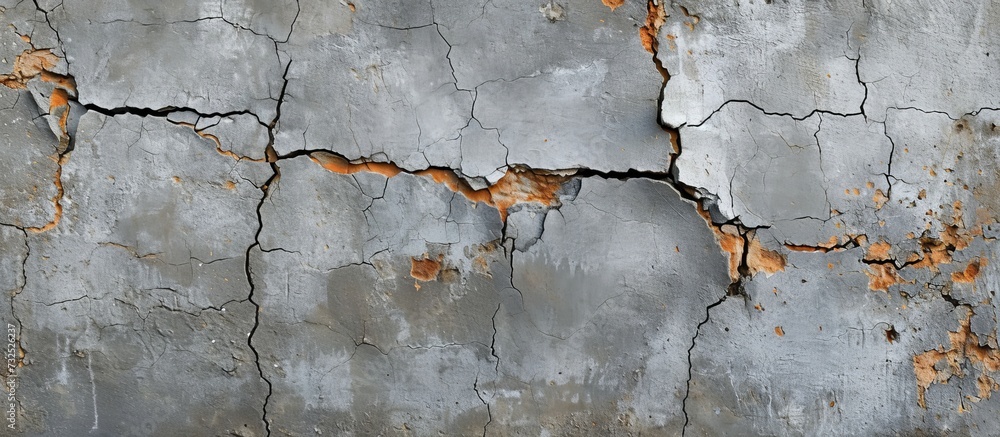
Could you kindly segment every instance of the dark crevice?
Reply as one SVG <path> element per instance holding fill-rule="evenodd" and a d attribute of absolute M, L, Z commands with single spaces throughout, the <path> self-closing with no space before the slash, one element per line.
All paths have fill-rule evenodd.
<path fill-rule="evenodd" d="M 247 338 L 247 345 L 254 352 L 256 367 L 261 378 L 266 384 L 268 389 L 262 407 L 262 419 L 268 437 L 271 435 L 271 427 L 267 417 L 269 400 L 273 392 L 273 385 L 265 375 L 260 360 L 260 354 L 253 344 L 254 335 L 260 326 L 260 320 L 261 306 L 256 294 L 257 289 L 253 280 L 251 265 L 251 253 L 255 247 L 260 248 L 260 235 L 263 230 L 263 222 L 261 210 L 268 197 L 269 189 L 280 180 L 280 170 L 277 163 L 276 155 L 273 148 L 274 142 L 274 131 L 281 116 L 281 105 L 284 99 L 288 83 L 287 74 L 291 65 L 290 60 L 283 75 L 284 82 L 279 97 L 274 118 L 268 125 L 269 142 L 266 148 L 266 153 L 272 174 L 265 183 L 261 186 L 262 196 L 256 208 L 258 227 L 254 237 L 254 242 L 247 248 L 245 256 L 245 272 L 250 289 L 247 300 L 254 306 L 254 324 Z"/>
<path fill-rule="evenodd" d="M 111 108 L 106 108 L 90 103 L 81 105 L 89 111 L 93 111 L 109 117 L 113 117 L 117 115 L 133 115 L 141 117 L 167 117 L 173 113 L 182 113 L 186 112 L 195 114 L 200 118 L 222 118 L 240 115 L 251 115 L 262 125 L 267 126 L 256 114 L 249 110 L 230 111 L 226 112 L 203 113 L 193 108 L 168 106 L 157 109 L 140 107 L 132 107 L 126 106 Z"/>
<path fill-rule="evenodd" d="M 493 419 L 491 407 L 489 403 L 483 396 L 479 389 L 479 378 L 478 373 L 474 382 L 474 390 L 482 403 L 486 406 L 488 415 L 488 420 L 485 425 L 484 423 L 482 436 L 485 437 L 487 433 L 488 426 L 491 424 Z"/>
<path fill-rule="evenodd" d="M 779 116 L 788 117 L 796 121 L 801 121 L 809 118 L 817 114 L 823 114 L 842 117 L 861 116 L 865 116 L 863 111 L 851 113 L 840 113 L 828 110 L 818 109 L 814 109 L 805 115 L 801 116 L 797 116 L 791 113 L 779 112 L 771 112 L 764 109 L 760 106 L 748 100 L 742 99 L 733 99 L 725 102 L 701 121 L 695 124 L 685 124 L 689 127 L 700 127 L 706 123 L 716 114 L 721 111 L 730 104 L 737 103 L 742 103 L 751 106 L 759 111 L 764 115 L 769 116 Z"/>
<path fill-rule="evenodd" d="M 687 401 L 691 392 L 691 382 L 693 378 L 693 370 L 692 353 L 695 347 L 702 326 L 709 322 L 710 318 L 710 311 L 715 307 L 725 302 L 728 297 L 732 295 L 740 295 L 743 293 L 742 288 L 742 281 L 736 281 L 731 284 L 726 294 L 713 303 L 706 307 L 704 319 L 697 325 L 694 336 L 692 337 L 691 344 L 687 351 L 688 375 L 686 382 L 685 395 L 682 401 L 682 412 L 684 416 L 684 422 L 681 435 L 684 436 L 690 419 L 687 409 Z"/>

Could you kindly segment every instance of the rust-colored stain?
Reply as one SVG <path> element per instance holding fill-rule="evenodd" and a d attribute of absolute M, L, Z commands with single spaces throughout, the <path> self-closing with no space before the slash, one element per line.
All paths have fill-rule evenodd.
<path fill-rule="evenodd" d="M 441 270 L 440 255 L 437 260 L 435 259 L 427 258 L 426 253 L 423 259 L 411 258 L 411 265 L 410 276 L 419 281 L 427 282 L 436 280 Z"/>
<path fill-rule="evenodd" d="M 57 65 L 59 58 L 48 49 L 30 49 L 23 52 L 15 58 L 13 71 L 9 74 L 0 76 L 0 83 L 9 88 L 16 89 L 25 89 L 28 81 L 45 71 L 53 68 Z"/>
<path fill-rule="evenodd" d="M 62 75 L 48 71 L 41 71 L 40 77 L 42 81 L 54 84 L 57 88 L 61 88 L 75 94 L 76 92 L 76 85 L 74 77 Z"/>
<path fill-rule="evenodd" d="M 602 0 L 602 3 L 613 11 L 624 4 L 626 0 Z"/>
<path fill-rule="evenodd" d="M 56 109 L 64 107 L 69 105 L 69 96 L 66 90 L 58 88 L 54 89 L 50 98 L 49 109 L 49 113 L 53 113 Z"/>
<path fill-rule="evenodd" d="M 652 0 L 648 0 L 647 5 L 647 16 L 644 24 L 639 30 L 640 39 L 643 46 L 647 51 L 655 55 L 658 49 L 658 42 L 657 38 L 660 29 L 666 20 L 667 16 L 664 6 L 664 2 L 655 2 Z"/>
<path fill-rule="evenodd" d="M 895 267 L 890 263 L 879 263 L 877 264 L 871 264 L 865 273 L 869 278 L 869 289 L 876 291 L 883 291 L 888 292 L 888 288 L 895 284 L 904 282 L 903 278 L 899 276 Z"/>
<path fill-rule="evenodd" d="M 179 126 L 189 127 L 198 135 L 213 142 L 215 145 L 216 152 L 221 155 L 229 157 L 235 160 L 245 160 L 253 162 L 265 162 L 267 159 L 256 159 L 239 155 L 231 151 L 222 149 L 220 140 L 217 136 L 200 131 L 196 129 L 195 125 L 183 122 L 176 122 L 175 124 Z M 272 162 L 271 160 L 266 162 Z"/>
<path fill-rule="evenodd" d="M 992 391 L 1000 390 L 1000 385 L 990 376 L 985 374 L 981 374 L 977 379 L 977 387 L 979 392 L 978 396 L 982 399 L 988 399 L 991 397 Z"/>
<path fill-rule="evenodd" d="M 837 248 L 838 244 L 839 244 L 837 236 L 831 236 L 827 242 L 819 243 L 815 245 L 799 245 L 786 243 L 784 245 L 787 249 L 798 252 L 820 252 L 824 253 L 832 251 L 841 250 L 843 248 Z"/>
<path fill-rule="evenodd" d="M 973 283 L 980 272 L 981 265 L 986 265 L 986 258 L 979 258 L 970 262 L 963 271 L 953 272 L 951 276 L 952 281 L 958 283 Z"/>
<path fill-rule="evenodd" d="M 775 334 L 780 337 L 782 337 L 785 335 L 782 327 L 780 326 L 776 326 L 774 329 Z"/>
<path fill-rule="evenodd" d="M 977 384 L 979 388 L 979 398 L 987 398 L 991 392 L 1000 388 L 986 373 L 1000 371 L 1000 351 L 992 347 L 981 345 L 978 336 L 971 331 L 971 321 L 972 311 L 967 309 L 964 318 L 959 321 L 959 330 L 948 333 L 950 348 L 946 350 L 943 346 L 915 355 L 913 361 L 918 391 L 918 406 L 927 409 L 925 395 L 931 384 L 944 384 L 953 376 L 965 378 L 964 370 L 978 371 Z M 970 398 L 978 402 L 978 398 Z"/>
<path fill-rule="evenodd" d="M 493 205 L 499 210 L 502 221 L 506 220 L 508 208 L 518 203 L 535 203 L 547 206 L 554 206 L 558 204 L 558 191 L 568 179 L 566 176 L 547 174 L 521 169 L 509 169 L 505 175 L 495 184 L 487 188 Z"/>
<path fill-rule="evenodd" d="M 474 202 L 486 204 L 497 209 L 502 221 L 506 221 L 508 208 L 516 204 L 525 203 L 535 203 L 547 206 L 555 206 L 559 204 L 558 191 L 570 177 L 518 168 L 509 168 L 504 176 L 490 187 L 478 190 L 473 188 L 452 170 L 432 168 L 413 172 L 414 175 L 427 177 Z M 377 163 L 371 162 L 353 163 L 332 153 L 314 152 L 309 155 L 312 160 L 331 172 L 342 174 L 351 174 L 359 172 L 368 172 L 377 173 L 387 177 L 393 177 L 406 171 L 391 163 Z"/>
<path fill-rule="evenodd" d="M 876 206 L 876 210 L 880 210 L 885 204 L 889 199 L 882 191 L 881 189 L 877 189 L 873 195 L 873 199 L 872 199 Z"/>
<path fill-rule="evenodd" d="M 713 224 L 707 212 L 697 208 L 714 234 L 721 250 L 728 256 L 729 275 L 731 280 L 735 281 L 740 278 L 739 266 L 741 265 L 743 253 L 745 248 L 745 241 L 742 235 L 740 235 L 736 226 L 730 225 L 717 225 Z"/>
<path fill-rule="evenodd" d="M 472 254 L 473 256 L 473 271 L 485 277 L 492 278 L 492 273 L 490 270 L 490 261 L 487 257 L 498 248 L 500 247 L 499 242 L 495 241 L 489 243 L 477 245 Z"/>
<path fill-rule="evenodd" d="M 331 172 L 348 175 L 360 172 L 368 172 L 380 174 L 387 177 L 394 177 L 403 171 L 392 163 L 371 163 L 367 162 L 358 164 L 354 164 L 343 158 L 329 153 L 313 153 L 309 155 L 312 160 Z"/>
<path fill-rule="evenodd" d="M 784 247 L 792 251 L 801 252 L 818 252 L 823 253 L 844 251 L 851 244 L 858 246 L 865 244 L 868 238 L 864 235 L 849 235 L 840 237 L 836 236 L 832 236 L 825 242 L 818 243 L 814 245 L 784 243 Z"/>
<path fill-rule="evenodd" d="M 865 261 L 887 261 L 891 259 L 889 253 L 891 249 L 891 245 L 887 242 L 883 240 L 879 240 L 870 246 L 864 258 Z"/>
<path fill-rule="evenodd" d="M 915 253 L 910 255 L 906 262 L 916 268 L 926 268 L 934 272 L 940 271 L 938 266 L 942 264 L 950 264 L 952 261 L 952 252 L 947 244 L 940 240 L 928 237 L 920 237 L 921 253 L 919 254 Z"/>
<path fill-rule="evenodd" d="M 687 8 L 683 6 L 677 5 L 681 11 L 686 17 L 691 19 L 691 21 L 685 21 L 684 24 L 690 31 L 694 31 L 694 27 L 700 22 L 700 16 L 692 14 L 690 14 Z"/>
<path fill-rule="evenodd" d="M 945 226 L 940 234 L 940 238 L 943 243 L 954 248 L 954 250 L 962 250 L 968 247 L 969 243 L 972 241 L 973 237 L 970 232 L 966 232 L 957 225 L 951 225 L 949 226 Z"/>
<path fill-rule="evenodd" d="M 40 227 L 28 227 L 24 229 L 34 233 L 40 233 L 48 231 L 56 227 L 59 223 L 61 219 L 63 211 L 61 201 L 64 191 L 61 179 L 62 168 L 69 159 L 69 155 L 67 154 L 56 159 L 58 166 L 56 170 L 53 182 L 58 192 L 53 196 L 52 201 L 54 205 L 54 216 L 52 220 L 46 224 Z"/>
<path fill-rule="evenodd" d="M 777 252 L 769 250 L 763 247 L 757 238 L 751 238 L 749 244 L 746 261 L 752 275 L 763 271 L 768 277 L 779 271 L 783 271 L 786 265 L 786 258 L 781 254 Z"/>

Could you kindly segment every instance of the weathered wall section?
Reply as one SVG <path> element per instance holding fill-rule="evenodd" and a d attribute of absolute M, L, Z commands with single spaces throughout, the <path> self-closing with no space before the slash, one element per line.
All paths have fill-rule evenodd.
<path fill-rule="evenodd" d="M 991 84 L 1000 74 L 1000 7 L 992 3 L 870 0 L 852 2 L 571 0 L 532 3 L 519 0 L 320 1 L 316 0 L 90 1 L 0 0 L 0 287 L 4 342 L 5 435 L 827 435 L 996 434 L 1000 369 L 997 317 L 1000 193 L 1000 90 Z"/>

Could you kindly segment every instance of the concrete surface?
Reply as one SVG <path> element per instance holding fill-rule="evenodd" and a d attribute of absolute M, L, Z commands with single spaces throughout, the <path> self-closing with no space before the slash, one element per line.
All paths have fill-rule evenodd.
<path fill-rule="evenodd" d="M 846 2 L 779 1 L 665 3 L 651 0 L 473 1 L 258 0 L 150 1 L 0 0 L 0 269 L 4 435 L 288 435 L 539 435 L 996 435 L 1000 370 L 996 296 L 1000 281 L 1000 93 L 992 81 L 1000 72 L 999 6 L 914 0 Z"/>

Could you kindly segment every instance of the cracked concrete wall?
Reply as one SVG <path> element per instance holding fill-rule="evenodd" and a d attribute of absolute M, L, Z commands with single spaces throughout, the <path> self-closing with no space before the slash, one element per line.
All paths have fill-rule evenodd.
<path fill-rule="evenodd" d="M 500 0 L 84 2 L 80 0 L 0 0 L 0 134 L 0 288 L 4 293 L 4 435 L 889 435 L 996 434 L 1000 363 L 995 295 L 1000 275 L 999 92 L 989 82 L 1000 73 L 998 7 L 991 3 L 947 4 L 923 0 L 842 2 L 575 0 L 532 2 Z"/>

